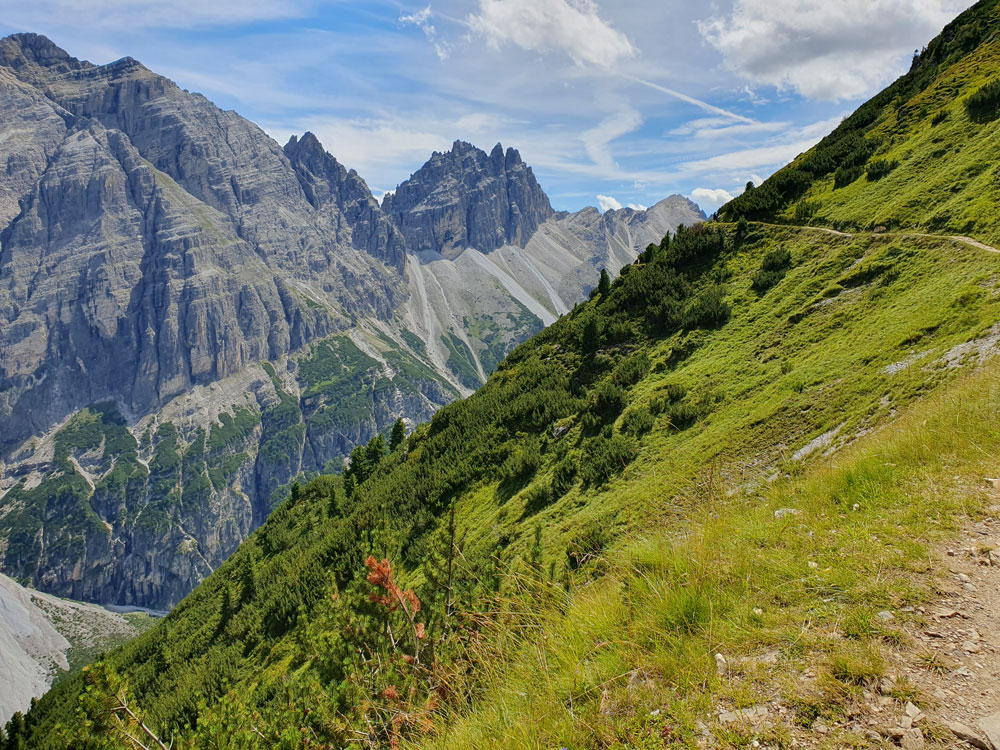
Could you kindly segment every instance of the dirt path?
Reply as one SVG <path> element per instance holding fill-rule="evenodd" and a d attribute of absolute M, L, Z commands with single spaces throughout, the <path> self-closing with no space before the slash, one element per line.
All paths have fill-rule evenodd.
<path fill-rule="evenodd" d="M 957 235 L 938 235 L 926 233 L 908 232 L 884 232 L 880 233 L 866 233 L 874 237 L 921 238 L 948 240 L 988 252 L 1000 254 L 1000 249 L 994 247 L 970 237 Z M 777 227 L 785 227 L 795 229 L 820 232 L 839 237 L 851 238 L 857 235 L 824 227 L 796 225 L 772 224 L 761 222 L 756 222 L 764 226 Z"/>
<path fill-rule="evenodd" d="M 921 734 L 938 738 L 950 747 L 978 747 L 984 750 L 1000 750 L 1000 580 L 1000 506 L 994 506 L 984 520 L 973 522 L 951 546 L 938 552 L 940 568 L 946 572 L 935 588 L 939 597 L 906 629 L 911 641 L 896 654 L 895 665 L 899 677 L 914 685 L 919 696 L 916 700 L 927 713 L 907 720 L 905 711 L 884 711 L 886 722 L 879 727 L 880 733 L 901 741 L 900 733 L 920 728 Z"/>

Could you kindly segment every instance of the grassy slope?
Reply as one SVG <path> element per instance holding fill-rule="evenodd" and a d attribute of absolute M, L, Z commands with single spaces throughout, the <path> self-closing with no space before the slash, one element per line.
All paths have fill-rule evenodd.
<path fill-rule="evenodd" d="M 1000 63 L 1000 11 L 996 0 L 983 0 L 950 24 L 940 36 L 931 42 L 911 72 L 860 108 L 819 145 L 796 160 L 761 186 L 766 191 L 778 185 L 784 196 L 767 210 L 753 211 L 747 216 L 798 224 L 815 224 L 859 230 L 880 227 L 929 229 L 934 232 L 970 235 L 989 243 L 1000 239 L 998 201 L 1000 178 L 995 159 L 998 137 L 996 122 L 973 122 L 966 111 L 965 99 L 996 77 Z M 875 180 L 863 174 L 845 187 L 835 188 L 834 169 L 855 150 L 844 145 L 855 133 L 863 136 L 871 154 L 859 157 L 860 166 L 880 159 L 899 164 L 886 176 Z M 780 187 L 796 170 L 806 175 L 807 191 Z M 719 212 L 733 219 L 749 207 L 747 199 L 738 199 Z M 817 159 L 823 153 L 838 156 L 832 160 Z"/>
<path fill-rule="evenodd" d="M 639 409 L 672 383 L 687 386 L 687 401 L 704 404 L 704 418 L 688 430 L 671 430 L 663 415 L 642 439 L 639 458 L 607 486 L 585 487 L 578 481 L 564 497 L 535 508 L 536 491 L 549 483 L 555 464 L 572 456 L 583 466 L 588 445 L 575 401 L 557 423 L 569 429 L 552 439 L 552 423 L 513 434 L 500 451 L 472 460 L 481 466 L 459 485 L 458 524 L 466 558 L 483 561 L 499 546 L 505 579 L 497 604 L 524 602 L 519 576 L 547 570 L 579 593 L 569 600 L 543 582 L 542 604 L 533 603 L 552 649 L 552 679 L 520 687 L 548 651 L 519 646 L 533 623 L 510 613 L 480 621 L 484 634 L 465 693 L 473 702 L 450 702 L 436 717 L 468 742 L 543 746 L 556 738 L 575 747 L 602 746 L 587 738 L 619 733 L 631 742 L 649 728 L 633 709 L 600 711 L 600 701 L 635 702 L 623 674 L 647 671 L 662 701 L 662 685 L 673 685 L 677 699 L 667 711 L 682 740 L 719 686 L 711 679 L 710 649 L 740 650 L 770 640 L 797 658 L 808 659 L 812 642 L 792 634 L 819 609 L 833 622 L 846 613 L 822 602 L 831 595 L 869 609 L 914 592 L 881 585 L 869 590 L 870 562 L 890 553 L 861 543 L 864 526 L 848 532 L 861 546 L 841 549 L 836 580 L 818 585 L 801 572 L 803 549 L 821 544 L 790 530 L 806 528 L 796 520 L 774 527 L 766 523 L 775 504 L 811 509 L 809 529 L 824 532 L 844 519 L 819 515 L 829 497 L 803 479 L 767 488 L 768 477 L 803 471 L 791 454 L 818 436 L 840 426 L 837 439 L 855 437 L 936 388 L 949 387 L 962 370 L 946 366 L 947 355 L 989 334 L 997 316 L 998 256 L 940 241 L 880 237 L 838 238 L 809 230 L 762 228 L 738 252 L 725 252 L 703 278 L 725 278 L 733 316 L 723 328 L 636 339 L 631 347 L 606 346 L 590 366 L 570 345 L 573 326 L 604 303 L 591 303 L 517 352 L 480 394 L 450 408 L 412 439 L 408 456 L 391 456 L 373 488 L 344 519 L 329 510 L 344 503 L 333 480 L 316 480 L 297 505 L 287 504 L 158 628 L 112 655 L 155 725 L 167 734 L 198 717 L 206 725 L 236 701 L 263 708 L 283 699 L 314 707 L 321 700 L 370 701 L 334 689 L 323 664 L 343 622 L 323 609 L 332 575 L 345 592 L 369 550 L 394 557 L 423 600 L 432 601 L 420 565 L 434 517 L 399 523 L 373 514 L 410 486 L 464 458 L 434 441 L 444 435 L 462 451 L 473 450 L 497 429 L 469 415 L 493 410 L 534 386 L 523 379 L 538 356 L 555 372 L 606 372 L 630 357 L 645 354 L 653 367 L 628 393 L 628 410 Z M 58 746 L 53 721 L 72 722 L 76 680 L 47 695 L 31 718 L 39 735 Z M 761 297 L 749 281 L 766 253 L 779 246 L 791 250 L 792 264 L 783 280 Z M 512 483 L 495 470 L 502 456 L 534 444 L 542 456 L 531 480 Z M 860 463 L 858 472 L 840 475 L 847 509 L 873 481 L 915 480 L 911 466 L 871 477 Z M 891 529 L 897 523 L 916 524 L 896 493 L 873 515 L 847 516 Z M 653 541 L 569 571 L 581 558 L 635 535 L 649 535 Z M 749 586 L 767 615 L 750 629 L 746 604 L 736 603 Z M 535 528 L 539 528 L 541 560 L 531 569 L 516 561 L 534 556 Z M 474 590 L 467 601 L 472 610 L 494 600 Z M 919 558 L 919 546 L 898 543 L 905 561 Z M 738 702 L 753 700 L 749 693 L 721 696 Z M 579 585 L 610 570 L 599 586 Z M 295 714 L 272 721 L 315 722 Z M 495 693 L 476 699 L 492 679 Z M 717 610 L 727 618 L 718 628 L 713 624 Z M 622 585 L 635 594 L 622 600 Z"/>
<path fill-rule="evenodd" d="M 828 748 L 882 746 L 849 724 L 885 672 L 890 650 L 908 645 L 898 626 L 904 622 L 930 624 L 918 607 L 932 600 L 936 570 L 927 551 L 985 508 L 989 499 L 984 478 L 996 472 L 993 451 L 1000 440 L 1000 370 L 994 363 L 929 397 L 896 421 L 803 472 L 754 491 L 724 478 L 702 484 L 678 521 L 637 534 L 607 550 L 591 564 L 605 569 L 595 583 L 566 595 L 561 589 L 550 593 L 556 603 L 529 616 L 500 608 L 491 633 L 504 649 L 478 651 L 480 676 L 487 688 L 472 708 L 451 713 L 432 735 L 412 742 L 414 748 L 627 748 L 695 747 L 705 733 L 728 747 L 767 746 L 788 748 L 804 741 Z M 717 721 L 716 709 L 740 710 L 769 703 L 770 716 L 755 725 Z M 901 679 L 890 697 L 926 706 L 934 702 L 913 683 Z M 844 725 L 824 737 L 809 729 L 815 720 Z M 946 743 L 950 734 L 924 726 L 930 737 Z M 896 613 L 889 623 L 876 615 L 885 609 Z M 798 515 L 774 516 L 789 507 Z M 721 670 L 714 655 L 725 655 Z"/>
<path fill-rule="evenodd" d="M 666 429 L 663 417 L 642 441 L 641 456 L 612 488 L 602 492 L 578 488 L 531 520 L 543 523 L 549 548 L 557 554 L 590 524 L 635 526 L 653 514 L 670 514 L 711 471 L 730 481 L 764 480 L 811 440 L 840 427 L 840 441 L 880 423 L 906 403 L 954 375 L 941 361 L 949 349 L 988 333 L 1000 310 L 997 296 L 999 258 L 929 239 L 841 238 L 788 228 L 771 228 L 753 252 L 734 257 L 726 263 L 733 319 L 718 332 L 693 334 L 705 344 L 676 368 L 651 373 L 629 394 L 632 407 L 650 401 L 670 382 L 686 386 L 693 397 L 721 399 L 694 429 L 678 433 Z M 501 506 L 476 498 L 462 508 L 471 527 L 491 528 L 495 523 L 519 536 L 525 549 L 533 540 L 523 529 L 523 512 L 531 487 Z M 783 281 L 762 297 L 751 289 L 749 280 L 764 254 L 777 246 L 791 249 L 794 266 Z M 665 363 L 684 336 L 653 342 L 646 350 L 654 364 Z M 871 271 L 874 278 L 855 286 L 865 271 Z M 889 375 L 885 368 L 914 359 Z M 571 442 L 576 435 L 572 429 L 565 439 Z"/>

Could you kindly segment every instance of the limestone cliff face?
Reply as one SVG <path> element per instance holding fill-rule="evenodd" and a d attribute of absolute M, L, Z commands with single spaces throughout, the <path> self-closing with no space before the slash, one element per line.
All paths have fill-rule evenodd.
<path fill-rule="evenodd" d="M 346 325 L 350 316 L 389 318 L 406 295 L 400 276 L 401 244 L 360 178 L 344 175 L 335 194 L 315 206 L 283 149 L 253 124 L 181 89 L 128 58 L 102 67 L 75 60 L 40 36 L 16 35 L 0 41 L 0 86 L 5 86 L 2 113 L 11 180 L 4 182 L 0 205 L 7 221 L 0 239 L 0 418 L 8 421 L 0 440 L 0 452 L 93 401 L 111 397 L 133 413 L 142 414 L 194 386 L 229 376 L 254 362 L 281 356 Z"/>
<path fill-rule="evenodd" d="M 450 152 L 434 154 L 429 161 L 408 180 L 384 198 L 382 207 L 394 220 L 406 239 L 408 248 L 413 252 L 433 250 L 451 259 L 469 247 L 486 252 L 508 244 L 524 246 L 540 225 L 554 213 L 548 199 L 538 184 L 530 167 L 525 165 L 517 151 L 497 144 L 490 154 L 462 141 L 456 141 Z"/>
<path fill-rule="evenodd" d="M 307 131 L 300 140 L 294 135 L 284 147 L 284 152 L 293 167 L 308 201 L 317 210 L 323 223 L 336 231 L 357 250 L 365 252 L 401 273 L 405 265 L 405 241 L 389 217 L 384 214 L 364 180 L 353 170 L 349 171 L 324 149 L 314 134 Z"/>
<path fill-rule="evenodd" d="M 97 403 L 74 414 L 66 423 L 22 451 L 0 481 L 0 569 L 45 591 L 81 600 L 169 609 L 221 564 L 286 495 L 293 477 L 338 469 L 351 449 L 390 427 L 402 415 L 412 422 L 428 420 L 436 409 L 455 398 L 458 393 L 398 343 L 371 331 L 352 330 L 351 336 L 336 334 L 274 365 L 252 365 L 234 377 L 194 388 L 162 409 L 130 424 L 112 402 Z"/>

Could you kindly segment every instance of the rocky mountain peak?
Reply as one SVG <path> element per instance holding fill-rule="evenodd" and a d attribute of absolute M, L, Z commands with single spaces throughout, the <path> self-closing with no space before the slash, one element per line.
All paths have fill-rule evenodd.
<path fill-rule="evenodd" d="M 403 238 L 374 198 L 364 180 L 353 170 L 348 171 L 333 155 L 327 152 L 315 134 L 307 131 L 300 138 L 293 135 L 283 149 L 297 176 L 301 187 L 311 205 L 324 216 L 324 222 L 336 227 L 346 226 L 350 232 L 349 242 L 356 249 L 367 253 L 402 272 L 405 263 L 405 244 Z"/>
<path fill-rule="evenodd" d="M 32 33 L 18 33 L 0 39 L 0 64 L 18 70 L 30 66 L 35 66 L 58 69 L 65 71 L 91 66 L 71 56 L 45 36 Z"/>
<path fill-rule="evenodd" d="M 410 251 L 437 251 L 448 257 L 455 257 L 468 247 L 488 252 L 508 244 L 524 247 L 541 224 L 554 214 L 550 203 L 531 171 L 514 148 L 505 151 L 499 143 L 488 153 L 460 139 L 445 153 L 435 153 L 425 165 L 384 199 L 382 208 L 390 215 L 405 237 Z"/>

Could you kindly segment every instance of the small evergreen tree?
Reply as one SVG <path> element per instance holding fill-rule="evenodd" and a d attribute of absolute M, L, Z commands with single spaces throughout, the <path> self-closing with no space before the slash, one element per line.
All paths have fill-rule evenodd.
<path fill-rule="evenodd" d="M 610 291 L 611 283 L 610 277 L 606 269 L 602 269 L 597 289 L 598 289 L 598 293 L 602 299 L 605 299 Z"/>
<path fill-rule="evenodd" d="M 406 437 L 406 429 L 405 424 L 402 418 L 396 420 L 391 432 L 389 444 L 390 451 L 396 451 L 403 443 Z"/>
<path fill-rule="evenodd" d="M 387 451 L 387 444 L 384 436 L 380 432 L 372 438 L 367 445 L 365 450 L 365 454 L 368 466 L 368 475 L 374 470 L 385 456 Z"/>

